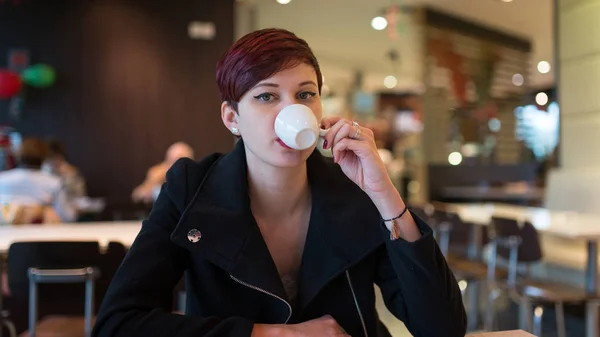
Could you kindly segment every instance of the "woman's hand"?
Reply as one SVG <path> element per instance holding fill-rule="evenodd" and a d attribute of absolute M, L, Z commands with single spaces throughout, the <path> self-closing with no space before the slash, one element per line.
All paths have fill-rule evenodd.
<path fill-rule="evenodd" d="M 282 337 L 351 337 L 338 324 L 333 317 L 327 315 L 320 318 L 297 324 L 289 325 L 256 325 L 252 333 L 252 337 L 269 337 L 273 336 Z"/>
<path fill-rule="evenodd" d="M 370 129 L 362 127 L 355 123 L 339 117 L 329 117 L 322 120 L 322 127 L 329 130 L 324 139 L 324 148 L 332 148 L 335 162 L 340 165 L 344 174 L 356 184 L 370 197 L 383 219 L 393 219 L 402 213 L 406 206 L 392 182 L 376 147 L 373 133 Z M 420 237 L 420 233 L 411 215 L 409 214 L 398 220 L 401 226 L 400 237 L 409 241 L 415 241 Z"/>
<path fill-rule="evenodd" d="M 391 190 L 396 191 L 392 183 L 385 166 L 379 155 L 375 142 L 372 130 L 361 126 L 348 120 L 337 117 L 327 117 L 322 120 L 322 127 L 329 130 L 327 134 L 324 138 L 324 147 L 331 148 L 334 156 L 334 161 L 339 164 L 343 172 L 367 194 L 373 199 L 384 194 L 389 194 Z"/>

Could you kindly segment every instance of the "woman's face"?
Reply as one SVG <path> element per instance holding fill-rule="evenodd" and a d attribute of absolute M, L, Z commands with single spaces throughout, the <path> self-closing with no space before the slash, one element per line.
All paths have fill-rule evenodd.
<path fill-rule="evenodd" d="M 291 68 L 283 70 L 260 82 L 246 93 L 238 102 L 238 114 L 226 104 L 223 105 L 222 112 L 223 121 L 228 128 L 237 127 L 249 154 L 270 165 L 278 167 L 293 167 L 304 163 L 315 147 L 300 151 L 288 148 L 280 143 L 274 129 L 274 125 L 277 114 L 285 107 L 292 104 L 302 104 L 308 106 L 314 113 L 316 118 L 320 121 L 322 117 L 322 107 L 318 89 L 316 72 L 312 66 L 302 63 Z"/>

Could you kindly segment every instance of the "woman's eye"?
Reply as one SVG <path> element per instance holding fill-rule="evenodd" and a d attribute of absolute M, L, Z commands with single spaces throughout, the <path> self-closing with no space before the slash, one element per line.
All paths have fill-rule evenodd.
<path fill-rule="evenodd" d="M 315 92 L 311 92 L 305 91 L 307 92 L 302 92 L 298 95 L 300 99 L 307 100 L 305 99 L 309 99 L 317 95 L 316 94 Z"/>
<path fill-rule="evenodd" d="M 265 93 L 258 95 L 253 98 L 260 100 L 267 102 L 271 101 L 274 97 L 274 95 L 269 93 Z"/>

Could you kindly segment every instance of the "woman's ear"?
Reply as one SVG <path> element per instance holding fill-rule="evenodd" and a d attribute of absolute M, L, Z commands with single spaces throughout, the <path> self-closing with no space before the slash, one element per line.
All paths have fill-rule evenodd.
<path fill-rule="evenodd" d="M 237 119 L 238 115 L 236 110 L 232 106 L 229 102 L 224 101 L 221 106 L 221 117 L 224 124 L 230 132 L 236 136 L 240 136 L 240 131 L 238 125 Z"/>

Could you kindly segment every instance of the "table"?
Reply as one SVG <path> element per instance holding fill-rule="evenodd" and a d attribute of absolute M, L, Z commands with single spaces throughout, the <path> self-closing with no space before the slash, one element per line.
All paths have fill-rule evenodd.
<path fill-rule="evenodd" d="M 106 247 L 112 241 L 120 242 L 127 247 L 131 247 L 141 228 L 141 221 L 124 221 L 122 222 L 102 222 L 70 223 L 51 225 L 32 225 L 0 226 L 0 276 L 2 272 L 2 255 L 6 255 L 12 243 L 22 241 L 98 241 L 101 247 Z M 2 312 L 2 293 L 0 290 L 0 313 Z M 0 289 L 2 288 L 2 281 L 0 277 Z M 0 329 L 0 337 L 3 335 Z"/>
<path fill-rule="evenodd" d="M 533 335 L 522 330 L 510 330 L 512 331 L 507 331 L 487 332 L 483 332 L 465 336 L 466 337 L 535 337 Z"/>
<path fill-rule="evenodd" d="M 489 332 L 485 332 L 467 335 L 466 337 L 534 337 L 534 335 L 533 335 L 521 330 L 514 330 L 510 331 Z"/>
<path fill-rule="evenodd" d="M 460 186 L 449 186 L 442 188 L 441 193 L 440 193 L 442 197 L 450 199 L 456 199 L 478 201 L 498 201 L 511 202 L 519 201 L 524 202 L 539 201 L 543 199 L 544 195 L 544 190 L 537 187 L 516 188 L 506 187 L 496 187 Z"/>
<path fill-rule="evenodd" d="M 115 241 L 120 242 L 127 247 L 131 246 L 141 228 L 141 221 L 123 221 L 121 222 L 98 222 L 72 223 L 52 225 L 29 225 L 7 226 L 0 226 L 0 253 L 6 253 L 13 242 L 24 241 L 98 241 L 101 246 L 106 246 L 111 241 Z"/>
<path fill-rule="evenodd" d="M 501 204 L 443 204 L 446 210 L 457 214 L 463 221 L 475 224 L 474 229 L 489 225 L 492 216 L 514 219 L 518 221 L 528 221 L 541 233 L 574 240 L 582 240 L 587 242 L 587 257 L 585 287 L 587 292 L 593 295 L 598 295 L 598 241 L 600 241 L 600 215 L 563 211 L 553 211 L 543 208 L 518 206 Z M 586 313 L 587 336 L 600 336 L 598 329 L 599 321 L 598 305 L 588 306 Z M 473 254 L 480 251 L 480 243 L 475 241 L 469 250 Z M 476 238 L 481 237 L 476 232 Z"/>

